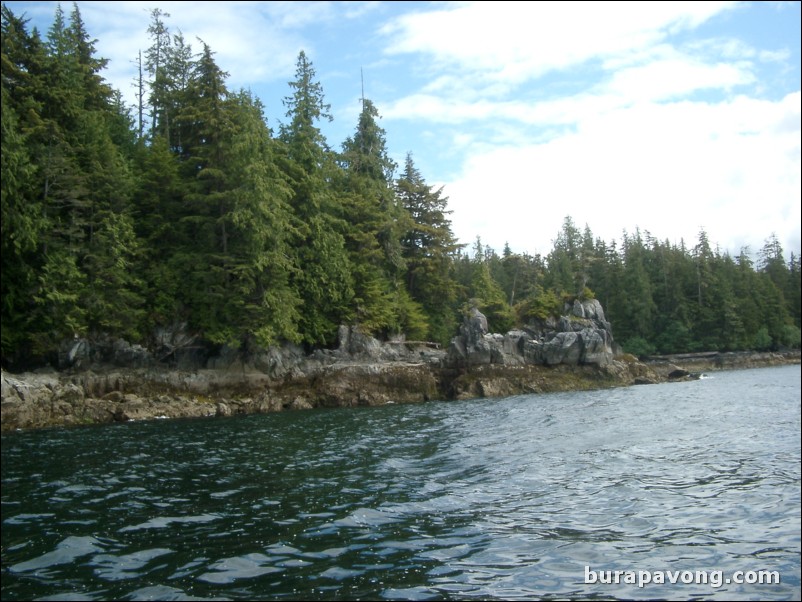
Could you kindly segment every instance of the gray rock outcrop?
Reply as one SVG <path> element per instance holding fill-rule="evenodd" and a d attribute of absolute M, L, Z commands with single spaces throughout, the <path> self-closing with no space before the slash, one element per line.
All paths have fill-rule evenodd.
<path fill-rule="evenodd" d="M 461 325 L 459 334 L 451 342 L 447 360 L 450 365 L 465 368 L 489 364 L 512 365 L 589 365 L 604 366 L 613 361 L 616 351 L 610 323 L 606 321 L 603 309 L 598 300 L 593 299 L 583 301 L 575 300 L 572 305 L 566 305 L 564 315 L 558 320 L 545 320 L 521 330 L 515 330 L 502 334 L 488 332 L 487 319 L 475 306 Z"/>
<path fill-rule="evenodd" d="M 4 430 L 163 418 L 224 416 L 326 407 L 361 406 L 419 402 L 431 399 L 462 399 L 652 383 L 686 379 L 702 371 L 800 362 L 799 350 L 790 354 L 699 354 L 656 358 L 647 365 L 630 355 L 619 353 L 601 305 L 594 299 L 566 304 L 562 316 L 536 321 L 503 334 L 489 332 L 487 318 L 476 308 L 470 311 L 446 352 L 433 342 L 397 339 L 381 342 L 352 326 L 341 326 L 336 348 L 308 352 L 296 345 L 288 344 L 264 349 L 214 346 L 194 338 L 182 323 L 154 334 L 150 350 L 112 338 L 95 340 L 73 339 L 60 346 L 57 371 L 52 368 L 17 374 L 0 371 L 0 427 Z"/>

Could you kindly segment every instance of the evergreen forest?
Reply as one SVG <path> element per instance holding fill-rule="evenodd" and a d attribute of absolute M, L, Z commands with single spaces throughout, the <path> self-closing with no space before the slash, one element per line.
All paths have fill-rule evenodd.
<path fill-rule="evenodd" d="M 769 233 L 762 249 L 742 249 L 738 257 L 719 250 L 701 230 L 696 241 L 671 245 L 648 232 L 624 233 L 620 241 L 602 241 L 567 217 L 546 256 L 491 249 L 478 238 L 469 249 L 454 237 L 445 190 L 427 184 L 409 152 L 402 166 L 391 159 L 378 108 L 366 98 L 352 134 L 336 149 L 323 136 L 320 124 L 333 118 L 310 57 L 300 51 L 276 130 L 268 127 L 263 104 L 247 90 L 231 90 L 211 48 L 200 40 L 197 48 L 167 26 L 166 13 L 154 8 L 147 29 L 150 45 L 137 56 L 136 104 L 128 106 L 102 76 L 105 64 L 75 5 L 68 14 L 58 7 L 48 32 L 41 33 L 2 5 L 2 361 L 4 368 L 45 362 L 64 339 L 114 337 L 147 345 L 155 329 L 179 324 L 212 346 L 227 345 L 244 351 L 291 341 L 312 349 L 335 345 L 339 325 L 346 324 L 384 340 L 395 337 L 446 344 L 456 333 L 467 308 L 476 303 L 496 333 L 562 313 L 566 300 L 595 297 L 602 303 L 619 344 L 636 355 L 719 350 L 768 350 L 800 346 L 800 260 Z"/>

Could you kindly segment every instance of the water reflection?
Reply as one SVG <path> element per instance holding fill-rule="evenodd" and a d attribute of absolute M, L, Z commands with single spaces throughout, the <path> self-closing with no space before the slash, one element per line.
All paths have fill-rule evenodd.
<path fill-rule="evenodd" d="M 175 421 L 15 434 L 2 437 L 3 599 L 462 599 L 605 598 L 798 599 L 800 590 L 800 370 L 796 367 L 726 373 L 690 383 L 492 400 L 292 413 L 208 421 Z M 609 586 L 582 582 L 586 566 L 599 570 L 779 570 L 784 580 L 778 585 Z"/>

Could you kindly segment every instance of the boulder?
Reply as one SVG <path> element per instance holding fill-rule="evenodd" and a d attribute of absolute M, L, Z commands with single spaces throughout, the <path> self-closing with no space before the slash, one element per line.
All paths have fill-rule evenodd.
<path fill-rule="evenodd" d="M 58 365 L 60 369 L 73 368 L 80 368 L 86 365 L 90 361 L 91 355 L 91 345 L 87 339 L 77 337 L 71 340 L 64 340 L 59 347 L 58 354 Z"/>
<path fill-rule="evenodd" d="M 510 365 L 575 365 L 586 364 L 604 366 L 612 362 L 615 355 L 615 346 L 610 325 L 605 319 L 603 308 L 597 299 L 581 301 L 577 300 L 565 306 L 565 314 L 558 319 L 545 320 L 520 330 L 514 330 L 505 334 L 487 333 L 487 319 L 475 306 L 471 309 L 460 328 L 458 336 L 452 339 L 447 356 L 447 365 L 464 368 L 491 364 Z"/>
<path fill-rule="evenodd" d="M 290 343 L 286 343 L 280 346 L 275 346 L 259 352 L 254 358 L 254 365 L 255 369 L 268 374 L 273 378 L 280 379 L 285 377 L 291 373 L 298 365 L 306 359 L 306 355 L 301 347 Z"/>
<path fill-rule="evenodd" d="M 599 329 L 585 329 L 580 334 L 582 338 L 583 346 L 583 352 L 580 361 L 583 364 L 593 364 L 601 366 L 609 363 L 613 360 L 614 354 L 612 346 L 612 336 L 607 330 Z"/>
<path fill-rule="evenodd" d="M 543 363 L 547 365 L 565 364 L 572 365 L 576 365 L 579 363 L 583 353 L 582 338 L 578 333 L 571 331 L 558 333 L 547 343 L 543 346 L 542 355 Z"/>
<path fill-rule="evenodd" d="M 60 345 L 58 351 L 58 365 L 60 369 L 71 369 L 75 370 L 90 369 L 102 366 L 109 366 L 129 368 L 137 368 L 149 366 L 153 363 L 153 358 L 150 352 L 140 345 L 136 344 L 132 345 L 121 338 L 99 337 L 94 339 L 78 338 L 63 341 Z"/>
<path fill-rule="evenodd" d="M 156 328 L 153 332 L 153 346 L 155 359 L 159 362 L 165 362 L 181 370 L 191 370 L 203 367 L 207 359 L 207 349 L 198 343 L 196 335 L 189 333 L 187 323 L 183 322 L 178 322 L 168 326 Z"/>
<path fill-rule="evenodd" d="M 384 354 L 382 344 L 376 339 L 368 335 L 364 334 L 356 327 L 352 327 L 340 325 L 338 332 L 338 349 L 341 353 L 366 359 L 381 360 Z"/>

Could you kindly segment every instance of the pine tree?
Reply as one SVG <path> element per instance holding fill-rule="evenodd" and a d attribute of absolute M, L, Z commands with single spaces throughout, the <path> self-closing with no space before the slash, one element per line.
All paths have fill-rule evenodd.
<path fill-rule="evenodd" d="M 166 138 L 170 147 L 181 157 L 185 159 L 189 157 L 193 130 L 195 123 L 184 114 L 184 108 L 191 103 L 193 75 L 196 65 L 191 45 L 186 42 L 181 32 L 173 35 L 171 44 L 165 47 L 164 54 L 164 63 L 161 70 L 163 82 L 161 93 L 165 123 Z"/>
<path fill-rule="evenodd" d="M 25 138 L 19 131 L 19 122 L 13 109 L 8 101 L 4 72 L 3 77 L 2 97 L 3 109 L 0 118 L 2 122 L 0 133 L 0 154 L 2 179 L 0 179 L 0 257 L 2 264 L 1 306 L 2 310 L 2 350 L 3 356 L 17 348 L 25 341 L 25 318 L 29 302 L 28 292 L 33 286 L 35 275 L 35 260 L 33 255 L 38 246 L 43 229 L 39 205 L 30 202 L 30 190 L 34 171 L 30 161 Z"/>
<path fill-rule="evenodd" d="M 486 317 L 488 321 L 488 327 L 491 332 L 508 332 L 515 324 L 515 315 L 507 300 L 504 292 L 498 281 L 492 275 L 490 266 L 495 256 L 493 249 L 483 246 L 479 237 L 475 241 L 473 258 L 468 264 L 466 290 L 468 297 L 467 305 L 463 307 L 463 311 L 473 306 L 477 307 Z"/>
<path fill-rule="evenodd" d="M 179 160 L 170 150 L 166 138 L 158 136 L 148 145 L 140 144 L 137 151 L 135 165 L 137 180 L 133 208 L 137 236 L 142 242 L 142 275 L 146 289 L 146 322 L 153 327 L 163 326 L 188 321 L 187 312 L 181 301 L 182 293 L 186 288 L 183 267 L 179 259 L 181 250 L 192 246 L 194 242 L 181 220 L 185 211 L 183 199 L 187 186 L 179 172 Z"/>
<path fill-rule="evenodd" d="M 244 91 L 231 98 L 233 127 L 230 151 L 226 155 L 232 208 L 225 219 L 229 224 L 231 236 L 228 246 L 227 268 L 231 274 L 226 314 L 240 341 L 247 348 L 253 342 L 262 346 L 283 341 L 298 341 L 301 300 L 290 282 L 296 268 L 291 261 L 290 249 L 296 235 L 292 227 L 288 201 L 292 193 L 273 160 L 273 144 L 263 118 L 261 104 Z"/>
<path fill-rule="evenodd" d="M 30 175 L 26 204 L 33 209 L 40 227 L 35 252 L 31 252 L 30 271 L 22 291 L 28 298 L 26 337 L 30 353 L 44 352 L 60 339 L 103 329 L 115 335 L 137 326 L 137 284 L 124 260 L 136 254 L 136 241 L 128 235 L 132 230 L 127 208 L 131 173 L 113 137 L 123 140 L 119 127 L 125 121 L 113 92 L 99 74 L 107 61 L 95 57 L 95 41 L 90 39 L 76 5 L 68 18 L 58 6 L 44 45 L 36 36 L 27 36 L 20 24 L 4 11 L 4 50 L 16 45 L 16 56 L 4 62 L 4 77 L 17 77 L 22 85 L 9 100 L 26 110 L 20 128 L 25 134 L 25 147 L 35 169 Z M 117 290 L 110 290 L 108 282 L 118 283 Z M 112 318 L 124 314 L 124 320 Z"/>
<path fill-rule="evenodd" d="M 802 320 L 802 267 L 800 264 L 800 257 L 792 252 L 790 258 L 788 270 L 788 282 L 785 296 L 789 304 L 790 314 L 797 328 L 800 328 Z"/>
<path fill-rule="evenodd" d="M 559 293 L 571 296 L 577 296 L 581 294 L 586 279 L 583 274 L 581 263 L 582 235 L 570 216 L 565 216 L 562 228 L 554 242 L 553 249 L 547 259 L 549 270 L 547 285 Z"/>
<path fill-rule="evenodd" d="M 353 317 L 351 303 L 354 295 L 351 263 L 348 256 L 343 235 L 345 224 L 336 216 L 341 212 L 337 206 L 337 199 L 330 184 L 338 168 L 317 123 L 321 119 L 331 119 L 320 83 L 316 81 L 315 71 L 305 53 L 301 50 L 297 63 L 295 80 L 289 83 L 293 93 L 284 99 L 289 123 L 281 125 L 280 139 L 284 144 L 278 158 L 282 169 L 288 179 L 293 193 L 290 203 L 299 237 L 293 260 L 299 269 L 294 272 L 292 284 L 303 300 L 300 331 L 304 341 L 311 344 L 326 344 L 334 341 L 338 325 L 350 322 Z"/>
<path fill-rule="evenodd" d="M 459 290 L 454 273 L 454 264 L 457 254 L 462 247 L 452 233 L 447 204 L 448 198 L 444 196 L 442 187 L 437 189 L 429 186 L 415 165 L 411 153 L 407 153 L 402 173 L 395 183 L 395 193 L 400 205 L 411 219 L 411 226 L 402 239 L 403 255 L 406 266 L 406 288 L 413 299 L 422 306 L 429 323 L 428 338 L 434 341 L 445 343 L 453 336 L 457 328 Z"/>
<path fill-rule="evenodd" d="M 173 264 L 189 286 L 181 292 L 182 304 L 189 309 L 191 324 L 213 342 L 236 344 L 238 340 L 236 329 L 231 326 L 226 309 L 231 279 L 229 244 L 230 230 L 228 215 L 231 210 L 230 176 L 227 155 L 233 136 L 232 116 L 227 104 L 229 95 L 225 82 L 227 75 L 216 64 L 210 47 L 203 43 L 203 52 L 193 65 L 186 102 L 180 109 L 177 119 L 186 126 L 189 133 L 184 141 L 179 169 L 186 185 L 182 193 L 180 223 L 182 244 L 173 257 Z M 165 76 L 164 90 L 170 86 Z"/>
<path fill-rule="evenodd" d="M 2 9 L 2 50 L 0 56 L 2 63 L 2 119 L 0 188 L 2 203 L 0 248 L 2 265 L 0 308 L 2 312 L 2 357 L 11 361 L 22 355 L 24 349 L 30 346 L 30 317 L 35 307 L 30 294 L 35 290 L 42 261 L 38 252 L 47 229 L 40 193 L 39 174 L 35 160 L 41 136 L 43 79 L 45 56 L 43 45 L 37 34 L 28 34 L 26 20 L 15 16 L 4 3 Z"/>
<path fill-rule="evenodd" d="M 653 324 L 655 308 L 652 293 L 652 286 L 647 273 L 645 262 L 646 251 L 639 231 L 637 229 L 635 235 L 631 237 L 625 234 L 623 245 L 623 267 L 621 284 L 625 306 L 625 313 L 619 318 L 618 335 L 625 349 L 637 354 L 641 354 L 643 348 L 639 341 L 650 341 L 653 335 Z M 639 351 L 634 350 L 633 345 L 638 345 Z"/>
<path fill-rule="evenodd" d="M 163 19 L 171 15 L 155 7 L 151 12 L 151 22 L 147 31 L 151 37 L 152 43 L 145 53 L 144 67 L 151 79 L 149 83 L 150 90 L 149 101 L 151 109 L 150 118 L 150 131 L 151 137 L 164 136 L 170 144 L 169 131 L 170 116 L 169 112 L 168 93 L 169 77 L 166 71 L 167 54 L 170 47 L 171 39 L 169 31 Z"/>
<path fill-rule="evenodd" d="M 693 248 L 693 260 L 696 273 L 695 292 L 696 302 L 693 307 L 694 337 L 701 350 L 717 350 L 719 346 L 717 340 L 717 323 L 719 316 L 719 308 L 716 304 L 715 292 L 718 286 L 714 266 L 715 258 L 706 232 L 702 229 L 699 234 L 697 245 Z"/>
<path fill-rule="evenodd" d="M 427 326 L 419 308 L 407 293 L 403 275 L 405 266 L 401 246 L 401 238 L 410 225 L 410 217 L 396 199 L 393 189 L 393 175 L 396 165 L 387 154 L 384 130 L 377 123 L 378 113 L 370 100 L 362 99 L 363 106 L 355 134 L 344 142 L 340 160 L 344 170 L 342 188 L 342 216 L 349 224 L 345 236 L 353 271 L 356 320 L 363 330 L 381 335 L 404 332 L 415 339 L 426 335 Z"/>

